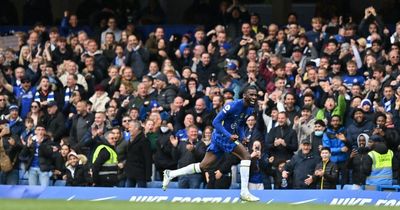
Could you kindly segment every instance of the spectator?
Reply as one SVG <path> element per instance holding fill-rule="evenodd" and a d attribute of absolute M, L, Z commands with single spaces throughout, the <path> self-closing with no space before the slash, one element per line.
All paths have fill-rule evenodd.
<path fill-rule="evenodd" d="M 297 135 L 297 139 L 300 140 L 307 139 L 311 139 L 311 135 L 314 130 L 314 127 L 316 120 L 312 118 L 311 113 L 311 107 L 306 105 L 304 106 L 303 107 L 301 113 L 301 117 L 295 117 L 293 125 L 293 129 L 296 131 Z"/>
<path fill-rule="evenodd" d="M 349 164 L 348 166 L 349 170 L 352 170 L 352 182 L 354 185 L 356 189 L 358 189 L 366 183 L 366 177 L 369 176 L 370 172 L 370 167 L 367 160 L 368 153 L 370 149 L 371 148 L 367 147 L 367 143 L 370 144 L 370 139 L 369 135 L 368 135 L 364 133 L 360 133 L 357 139 L 357 148 L 353 148 L 351 153 L 350 155 Z"/>
<path fill-rule="evenodd" d="M 28 112 L 27 117 L 28 117 L 32 118 L 34 122 L 34 126 L 35 126 L 39 123 L 43 123 L 45 119 L 45 110 L 42 110 L 41 107 L 40 103 L 36 101 L 33 101 L 31 104 L 30 108 L 30 112 Z M 54 101 L 49 102 L 50 103 Z"/>
<path fill-rule="evenodd" d="M 320 109 L 319 110 L 316 116 L 317 121 L 319 119 L 324 120 L 322 119 L 327 119 L 327 121 L 330 121 L 331 117 L 335 115 L 339 115 L 341 119 L 343 119 L 346 108 L 345 93 L 345 88 L 341 86 L 338 90 L 340 94 L 337 100 L 337 104 L 335 98 L 330 97 L 326 98 L 324 105 L 324 108 Z"/>
<path fill-rule="evenodd" d="M 25 77 L 21 79 L 21 85 L 19 86 L 13 86 L 9 84 L 8 83 L 4 78 L 0 82 L 5 89 L 9 92 L 13 93 L 15 98 L 16 98 L 17 102 L 21 106 L 21 110 L 20 114 L 22 119 L 26 118 L 33 100 L 33 96 L 35 95 L 36 91 L 36 87 L 32 87 L 31 82 L 31 80 L 27 77 Z"/>
<path fill-rule="evenodd" d="M 198 138 L 198 129 L 195 125 L 191 125 L 187 128 L 188 136 L 187 141 L 178 141 L 177 137 L 173 137 L 169 140 L 173 146 L 172 155 L 174 159 L 178 161 L 178 169 L 186 166 L 190 164 L 198 162 L 202 159 L 204 155 L 199 154 L 198 145 L 200 142 Z M 202 178 L 201 174 L 192 174 L 188 175 L 182 176 L 178 178 L 178 182 L 179 188 L 191 188 L 193 189 L 200 188 L 200 184 L 202 183 Z"/>
<path fill-rule="evenodd" d="M 310 134 L 310 138 L 312 146 L 312 153 L 316 156 L 318 156 L 320 154 L 323 143 L 322 140 L 324 133 L 326 130 L 326 125 L 324 121 L 322 120 L 316 120 L 314 123 L 314 129 L 311 135 Z"/>
<path fill-rule="evenodd" d="M 64 178 L 66 181 L 66 186 L 88 186 L 89 182 L 88 177 L 90 176 L 84 165 L 87 164 L 83 160 L 82 156 L 78 155 L 74 152 L 72 151 L 67 155 L 68 159 L 66 163 L 67 172 Z"/>
<path fill-rule="evenodd" d="M 386 146 L 388 147 L 388 149 L 392 150 L 396 158 L 399 153 L 400 138 L 399 133 L 399 132 L 396 128 L 392 127 L 386 125 L 388 120 L 388 118 L 385 114 L 377 112 L 375 116 L 375 123 L 376 127 L 372 130 L 372 135 L 377 135 L 382 137 Z"/>
<path fill-rule="evenodd" d="M 288 124 L 287 120 L 286 113 L 282 112 L 278 114 L 277 120 L 278 126 L 271 129 L 267 138 L 266 143 L 266 148 L 268 152 L 269 156 L 274 156 L 274 165 L 276 165 L 279 161 L 283 160 L 287 160 L 291 159 L 294 153 L 298 148 L 298 142 L 296 133 Z"/>
<path fill-rule="evenodd" d="M 9 129 L 11 134 L 20 136 L 24 129 L 24 124 L 22 120 L 19 116 L 18 111 L 19 113 L 19 107 L 16 105 L 10 105 L 8 109 L 9 109 L 9 115 L 5 116 L 4 119 L 8 121 L 8 123 Z"/>
<path fill-rule="evenodd" d="M 39 84 L 37 88 L 37 90 L 34 96 L 34 101 L 35 101 L 39 102 L 42 107 L 46 106 L 48 103 L 48 102 L 57 100 L 60 97 L 51 89 L 53 88 L 51 84 L 50 85 L 49 77 L 43 75 L 39 81 Z"/>
<path fill-rule="evenodd" d="M 177 161 L 173 159 L 172 152 L 173 147 L 170 141 L 170 139 L 173 134 L 172 129 L 171 130 L 172 125 L 171 123 L 167 123 L 167 121 L 163 121 L 160 128 L 158 132 L 158 136 L 159 136 L 156 143 L 156 151 L 154 155 L 154 161 L 156 168 L 159 173 L 159 177 L 162 177 L 162 172 L 167 169 L 170 169 L 175 170 L 177 167 Z"/>
<path fill-rule="evenodd" d="M 337 180 L 338 172 L 336 165 L 330 161 L 330 159 L 331 153 L 329 148 L 325 147 L 321 148 L 321 153 L 320 155 L 322 160 L 321 162 L 317 164 L 313 177 L 313 181 L 314 179 L 316 183 L 316 189 L 336 189 L 336 184 Z"/>
<path fill-rule="evenodd" d="M 262 154 L 263 149 L 262 146 L 261 142 L 258 140 L 256 140 L 252 142 L 251 149 L 251 159 L 252 161 L 250 170 L 249 185 L 249 189 L 256 190 L 263 190 L 264 188 L 264 182 L 263 184 L 264 178 L 264 174 L 266 174 L 267 164 L 269 164 L 267 158 L 265 158 L 266 156 Z"/>
<path fill-rule="evenodd" d="M 87 106 L 88 106 L 86 101 L 80 101 L 79 103 L 78 101 L 76 108 L 77 112 L 72 118 L 72 122 L 69 136 L 69 140 L 72 148 L 79 150 L 80 145 L 83 143 L 83 137 L 87 131 L 88 131 L 94 120 L 94 116 L 90 113 L 89 114 L 87 110 Z"/>
<path fill-rule="evenodd" d="M 139 78 L 140 78 L 147 73 L 145 69 L 147 64 L 149 60 L 149 49 L 143 47 L 141 42 L 137 35 L 130 35 L 128 38 L 128 42 L 126 46 L 126 48 L 124 52 L 125 58 L 125 63 L 126 65 L 131 67 L 135 75 Z"/>
<path fill-rule="evenodd" d="M 52 146 L 51 140 L 47 137 L 46 133 L 46 129 L 43 124 L 38 124 L 35 129 L 35 135 L 29 137 L 27 142 L 22 149 L 21 154 L 22 159 L 27 161 L 26 169 L 29 174 L 28 182 L 29 180 L 29 185 L 34 185 L 49 186 L 50 180 L 51 175 L 54 168 L 53 161 L 53 152 L 57 151 L 55 146 Z"/>
<path fill-rule="evenodd" d="M 91 111 L 94 112 L 105 112 L 106 110 L 106 105 L 110 100 L 110 99 L 107 92 L 105 92 L 105 88 L 100 84 L 99 84 L 95 86 L 95 94 L 88 100 L 92 103 L 92 107 Z"/>
<path fill-rule="evenodd" d="M 117 26 L 117 22 L 116 18 L 112 17 L 111 17 L 107 20 L 107 24 L 108 28 L 104 31 L 102 32 L 101 37 L 101 44 L 104 44 L 106 41 L 106 34 L 110 32 L 115 35 L 115 41 L 119 42 L 121 38 L 121 32 L 122 32 Z"/>
<path fill-rule="evenodd" d="M 143 188 L 147 187 L 147 181 L 151 181 L 152 169 L 152 158 L 150 142 L 145 135 L 142 130 L 140 122 L 136 121 L 131 121 L 129 124 L 129 132 L 131 133 L 131 137 L 128 144 L 127 150 L 127 154 L 125 166 L 125 170 L 127 177 L 127 187 L 138 187 Z"/>
<path fill-rule="evenodd" d="M 170 107 L 169 106 L 173 101 L 177 94 L 177 89 L 178 88 L 173 85 L 168 84 L 168 80 L 164 74 L 161 74 L 156 77 L 154 82 L 157 94 L 157 100 L 161 107 L 160 106 L 160 111 L 169 111 Z"/>
<path fill-rule="evenodd" d="M 88 85 L 84 77 L 81 73 L 78 72 L 78 67 L 76 63 L 72 61 L 65 61 L 64 63 L 65 73 L 60 76 L 59 77 L 60 80 L 65 87 L 64 102 L 67 101 L 65 97 L 68 95 L 68 89 L 69 87 L 70 91 L 75 90 L 76 90 L 80 91 L 83 96 L 86 90 L 87 92 L 88 90 Z"/>
<path fill-rule="evenodd" d="M 3 167 L 0 172 L 0 183 L 3 185 L 7 184 L 8 185 L 17 185 L 19 180 L 18 179 L 19 160 L 18 158 L 20 153 L 22 149 L 22 145 L 20 141 L 19 140 L 18 136 L 10 135 L 10 130 L 7 124 L 7 121 L 1 119 L 0 124 L 0 141 L 1 141 L 0 145 L 1 155 L 6 155 L 10 159 L 12 167 L 10 171 L 6 171 Z"/>
<path fill-rule="evenodd" d="M 346 132 L 347 134 L 345 143 L 350 146 L 358 144 L 357 143 L 357 138 L 361 133 L 365 133 L 371 136 L 374 125 L 373 124 L 373 123 L 364 117 L 364 113 L 363 109 L 359 108 L 358 108 L 354 110 L 352 114 L 353 118 L 353 123 L 351 123 L 348 127 Z"/>
<path fill-rule="evenodd" d="M 342 179 L 337 182 L 343 185 L 347 183 L 348 179 L 348 170 L 346 164 L 348 157 L 349 146 L 348 141 L 345 134 L 345 128 L 341 124 L 341 117 L 337 115 L 333 115 L 329 123 L 329 126 L 326 132 L 324 133 L 322 141 L 323 141 L 323 146 L 330 148 L 332 154 L 331 157 L 331 162 L 336 164 L 338 168 L 339 172 L 339 177 Z"/>
<path fill-rule="evenodd" d="M 54 101 L 52 101 L 48 104 L 47 109 L 47 114 L 44 121 L 46 126 L 48 135 L 50 136 L 55 143 L 60 143 L 61 139 L 65 135 L 66 131 L 65 126 L 65 118 L 62 113 L 58 111 L 57 103 Z"/>
<path fill-rule="evenodd" d="M 285 166 L 285 170 L 282 173 L 282 177 L 286 179 L 291 178 L 293 183 L 293 189 L 315 189 L 316 182 L 313 178 L 315 168 L 318 163 L 319 158 L 314 156 L 311 152 L 311 143 L 308 139 L 301 141 L 301 149 L 298 154 L 294 155 L 290 160 Z"/>

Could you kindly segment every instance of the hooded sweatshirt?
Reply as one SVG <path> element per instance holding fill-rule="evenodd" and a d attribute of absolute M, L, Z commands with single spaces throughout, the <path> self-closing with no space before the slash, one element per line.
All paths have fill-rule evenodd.
<path fill-rule="evenodd" d="M 362 133 L 358 135 L 357 140 L 357 147 L 353 150 L 357 150 L 357 154 L 353 157 L 350 157 L 349 162 L 349 169 L 352 169 L 352 176 L 353 184 L 360 185 L 365 185 L 366 177 L 370 174 L 370 170 L 371 170 L 367 160 L 369 156 L 368 157 L 368 153 L 370 150 L 367 146 L 361 147 L 359 143 L 360 136 L 364 136 L 364 137 L 367 143 L 369 139 L 369 135 L 365 134 L 366 133 Z"/>

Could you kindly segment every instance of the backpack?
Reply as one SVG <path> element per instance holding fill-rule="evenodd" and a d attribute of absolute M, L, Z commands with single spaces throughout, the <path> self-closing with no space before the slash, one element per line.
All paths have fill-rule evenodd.
<path fill-rule="evenodd" d="M 10 159 L 8 155 L 6 153 L 4 149 L 3 142 L 3 138 L 0 138 L 0 171 L 6 173 L 12 170 L 13 168 L 13 164 Z"/>

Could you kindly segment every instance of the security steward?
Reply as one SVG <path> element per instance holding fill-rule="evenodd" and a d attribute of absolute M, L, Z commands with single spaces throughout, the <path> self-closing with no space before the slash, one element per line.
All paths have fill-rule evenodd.
<path fill-rule="evenodd" d="M 118 165 L 117 154 L 115 150 L 115 146 L 117 141 L 117 137 L 111 132 L 109 132 L 106 138 L 107 140 L 98 146 L 97 147 L 93 155 L 92 163 L 93 185 L 101 187 L 112 187 L 117 186 L 118 180 L 117 175 L 118 169 Z"/>
<path fill-rule="evenodd" d="M 369 146 L 373 150 L 368 153 L 367 164 L 371 166 L 370 171 L 370 176 L 367 177 L 366 182 L 367 185 L 393 185 L 393 179 L 396 179 L 398 175 L 397 173 L 398 169 L 398 162 L 394 155 L 392 150 L 388 149 L 384 142 L 382 137 L 377 135 L 372 135 L 370 138 L 371 142 L 369 142 Z"/>

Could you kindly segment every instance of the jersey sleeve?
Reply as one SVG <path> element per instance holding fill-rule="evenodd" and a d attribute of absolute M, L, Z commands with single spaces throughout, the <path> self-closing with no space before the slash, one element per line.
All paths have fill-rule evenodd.
<path fill-rule="evenodd" d="M 230 103 L 226 105 L 223 108 L 217 115 L 213 121 L 213 126 L 216 130 L 218 132 L 223 134 L 228 137 L 232 136 L 231 135 L 223 126 L 223 122 L 228 115 L 232 112 L 234 107 L 234 103 Z"/>

